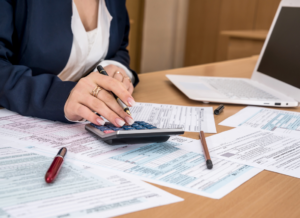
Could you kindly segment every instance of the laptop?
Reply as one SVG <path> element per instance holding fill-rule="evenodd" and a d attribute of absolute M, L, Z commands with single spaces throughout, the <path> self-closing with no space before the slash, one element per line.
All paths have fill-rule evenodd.
<path fill-rule="evenodd" d="M 261 52 L 260 56 L 253 73 L 251 79 L 238 78 L 210 77 L 198 76 L 176 75 L 166 75 L 170 81 L 190 99 L 206 102 L 217 102 L 235 104 L 241 104 L 280 107 L 296 107 L 300 101 L 300 0 L 282 0 L 277 11 L 268 35 Z"/>

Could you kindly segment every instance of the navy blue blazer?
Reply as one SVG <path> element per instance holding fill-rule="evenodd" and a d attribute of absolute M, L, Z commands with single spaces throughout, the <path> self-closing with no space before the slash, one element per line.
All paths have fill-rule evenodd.
<path fill-rule="evenodd" d="M 71 91 L 76 84 L 75 82 L 63 82 L 57 76 L 64 68 L 68 61 L 71 51 L 73 36 L 71 28 L 72 6 L 72 0 L 44 0 L 40 1 L 32 0 L 0 0 L 0 105 L 10 110 L 17 112 L 22 115 L 36 117 L 58 121 L 68 122 L 64 116 L 64 105 Z M 124 65 L 129 69 L 129 56 L 126 48 L 128 44 L 129 22 L 127 11 L 125 5 L 125 0 L 105 0 L 108 10 L 113 18 L 111 23 L 109 45 L 108 53 L 105 59 L 118 61 Z M 132 71 L 135 78 L 135 86 L 139 81 L 136 73 Z"/>

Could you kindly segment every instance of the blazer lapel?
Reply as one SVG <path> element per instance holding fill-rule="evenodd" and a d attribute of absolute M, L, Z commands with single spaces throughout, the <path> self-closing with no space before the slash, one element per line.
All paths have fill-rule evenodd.
<path fill-rule="evenodd" d="M 116 8 L 118 8 L 113 6 L 117 3 L 115 1 L 111 0 L 105 0 L 107 8 L 109 12 L 112 17 L 110 28 L 109 46 L 108 51 L 106 57 L 112 57 L 116 50 L 117 52 L 119 44 L 115 42 L 119 41 L 118 40 L 119 34 L 117 18 L 117 13 Z"/>

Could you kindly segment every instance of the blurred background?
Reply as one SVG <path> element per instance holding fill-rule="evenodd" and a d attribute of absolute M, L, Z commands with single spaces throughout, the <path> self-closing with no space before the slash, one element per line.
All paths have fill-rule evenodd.
<path fill-rule="evenodd" d="M 131 59 L 131 68 L 140 73 L 144 73 L 215 62 L 246 57 L 259 54 L 279 4 L 281 0 L 127 0 L 127 7 L 130 19 L 131 27 L 128 47 Z"/>

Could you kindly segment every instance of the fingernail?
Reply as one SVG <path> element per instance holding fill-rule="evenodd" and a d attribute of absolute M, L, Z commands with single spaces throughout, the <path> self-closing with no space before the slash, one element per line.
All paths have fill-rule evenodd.
<path fill-rule="evenodd" d="M 126 115 L 125 119 L 128 124 L 131 125 L 135 122 L 134 121 L 131 117 L 127 116 Z"/>
<path fill-rule="evenodd" d="M 105 123 L 105 121 L 99 118 L 98 118 L 95 120 L 99 123 L 97 124 L 104 125 Z"/>
<path fill-rule="evenodd" d="M 136 103 L 133 98 L 129 97 L 128 99 L 128 103 L 130 107 L 133 107 Z"/>
<path fill-rule="evenodd" d="M 116 122 L 119 126 L 123 126 L 125 123 L 125 121 L 119 118 L 116 118 L 115 122 L 116 120 Z"/>

